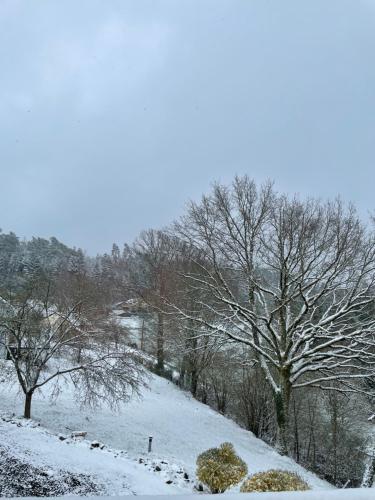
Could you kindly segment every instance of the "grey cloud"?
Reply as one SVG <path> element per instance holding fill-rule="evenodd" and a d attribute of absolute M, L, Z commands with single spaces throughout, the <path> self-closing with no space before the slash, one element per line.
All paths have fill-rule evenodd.
<path fill-rule="evenodd" d="M 164 225 L 182 212 L 186 199 L 199 197 L 215 178 L 228 182 L 235 173 L 247 173 L 260 181 L 271 176 L 279 189 L 324 197 L 339 194 L 356 202 L 362 212 L 373 209 L 375 108 L 375 10 L 373 1 L 345 0 L 278 1 L 206 0 L 87 0 L 1 1 L 0 6 L 0 118 L 1 228 L 25 235 L 55 236 L 72 245 L 84 247 L 91 253 L 108 249 L 113 241 L 130 241 L 142 228 Z"/>

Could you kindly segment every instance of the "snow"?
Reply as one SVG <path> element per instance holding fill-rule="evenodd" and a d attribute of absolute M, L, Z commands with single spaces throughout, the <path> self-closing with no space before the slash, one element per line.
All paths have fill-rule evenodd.
<path fill-rule="evenodd" d="M 143 390 L 142 398 L 133 400 L 122 407 L 121 413 L 114 414 L 106 407 L 93 410 L 77 407 L 70 387 L 65 387 L 57 401 L 53 404 L 45 393 L 35 393 L 32 410 L 34 421 L 39 423 L 50 432 L 41 428 L 21 427 L 5 422 L 0 423 L 1 442 L 40 463 L 94 475 L 99 483 L 104 484 L 109 494 L 172 494 L 193 492 L 196 455 L 209 448 L 226 441 L 232 442 L 237 452 L 248 464 L 249 474 L 272 468 L 278 468 L 296 471 L 315 489 L 319 490 L 332 488 L 329 484 L 301 467 L 289 458 L 280 456 L 270 447 L 249 432 L 241 428 L 232 421 L 193 399 L 189 394 L 181 391 L 172 383 L 152 374 L 148 389 Z M 2 413 L 15 411 L 18 416 L 22 414 L 23 399 L 20 395 L 7 389 L 1 392 Z M 70 435 L 75 431 L 87 431 L 87 438 L 81 441 L 59 440 L 58 434 Z M 93 440 L 106 445 L 104 449 L 89 447 Z M 147 453 L 149 435 L 153 437 L 152 453 Z M 188 475 L 189 480 L 183 479 L 183 473 Z M 156 466 L 162 470 L 155 471 Z"/>
<path fill-rule="evenodd" d="M 142 321 L 140 317 L 135 315 L 131 315 L 133 316 L 128 316 L 124 317 L 118 316 L 116 318 L 120 325 L 129 329 L 130 330 L 135 330 L 138 332 L 142 327 Z"/>
<path fill-rule="evenodd" d="M 225 494 L 225 500 L 373 500 L 374 497 L 372 491 L 368 489 L 338 489 L 340 490 L 320 491 L 286 492 L 279 493 L 275 492 L 271 493 L 263 493 L 241 494 L 240 496 L 237 494 Z M 195 500 L 196 497 L 192 495 L 184 495 L 179 497 L 179 500 Z M 199 496 L 200 500 L 212 500 L 212 495 L 206 495 L 204 494 Z M 139 500 L 155 500 L 155 497 L 149 496 L 140 496 Z M 120 500 L 119 498 L 113 497 L 101 497 L 101 500 Z M 86 500 L 90 500 L 89 496 Z M 90 497 L 95 499 L 95 497 Z"/>
<path fill-rule="evenodd" d="M 141 334 L 142 330 L 143 320 L 140 316 L 135 314 L 124 316 L 121 315 L 122 311 L 114 310 L 112 317 L 120 326 L 126 328 L 129 335 L 129 339 L 138 344 L 141 342 Z"/>
<path fill-rule="evenodd" d="M 372 490 L 366 489 L 337 489 L 339 490 L 323 491 L 284 492 L 280 493 L 263 493 L 241 494 L 240 496 L 237 494 L 225 494 L 225 500 L 373 500 L 374 498 Z M 179 497 L 179 500 L 194 500 L 193 495 L 184 495 Z M 201 495 L 199 500 L 212 500 L 212 495 Z M 155 497 L 143 496 L 139 500 L 155 500 Z M 120 500 L 118 499 L 110 498 L 113 500 Z"/>
<path fill-rule="evenodd" d="M 95 477 L 95 483 L 102 487 L 107 494 L 120 495 L 141 493 L 146 494 L 167 494 L 180 492 L 175 486 L 166 484 L 139 464 L 125 456 L 118 455 L 98 449 L 91 449 L 87 442 L 71 441 L 72 440 L 60 441 L 58 437 L 50 434 L 45 429 L 20 426 L 16 423 L 0 422 L 1 445 L 9 450 L 18 458 L 39 467 L 43 467 L 49 471 L 50 475 L 56 475 L 57 470 L 64 470 L 74 473 L 85 474 Z"/>

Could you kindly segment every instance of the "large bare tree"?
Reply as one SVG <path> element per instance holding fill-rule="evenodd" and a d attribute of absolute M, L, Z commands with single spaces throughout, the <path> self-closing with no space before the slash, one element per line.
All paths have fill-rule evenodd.
<path fill-rule="evenodd" d="M 346 391 L 355 390 L 355 381 L 373 374 L 373 359 L 371 355 L 375 322 L 369 311 L 374 301 L 375 237 L 360 221 L 353 207 L 344 205 L 340 200 L 325 202 L 286 197 L 275 193 L 270 182 L 258 188 L 247 176 L 234 179 L 232 186 L 215 185 L 212 192 L 198 203 L 191 203 L 186 214 L 176 225 L 177 236 L 199 250 L 201 258 L 192 269 L 199 267 L 199 272 L 184 272 L 182 277 L 196 293 L 197 300 L 194 308 L 185 309 L 175 304 L 175 310 L 186 320 L 192 320 L 205 326 L 210 335 L 225 339 L 229 342 L 247 345 L 264 374 L 273 394 L 277 419 L 277 447 L 282 454 L 288 453 L 287 431 L 289 416 L 289 405 L 292 390 L 309 386 L 324 388 L 334 387 Z M 206 295 L 210 300 L 199 300 Z"/>

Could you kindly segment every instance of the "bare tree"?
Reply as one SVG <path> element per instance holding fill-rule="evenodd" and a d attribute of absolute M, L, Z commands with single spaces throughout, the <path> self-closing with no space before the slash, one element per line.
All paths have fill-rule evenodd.
<path fill-rule="evenodd" d="M 35 299 L 30 292 L 13 298 L 0 298 L 0 343 L 5 349 L 8 361 L 15 369 L 6 371 L 8 378 L 16 377 L 25 396 L 24 417 L 30 419 L 32 398 L 36 390 L 53 381 L 58 384 L 62 377 L 70 377 L 83 403 L 97 404 L 104 401 L 113 406 L 117 405 L 120 401 L 128 399 L 132 392 L 137 392 L 142 384 L 142 370 L 133 352 L 127 349 L 114 348 L 110 342 L 103 342 L 103 332 L 94 329 L 84 321 L 81 314 L 82 308 L 80 302 L 67 309 L 59 309 L 51 302 L 48 290 L 43 300 Z M 77 350 L 81 353 L 77 361 Z"/>
<path fill-rule="evenodd" d="M 180 341 L 175 345 L 180 348 L 183 354 L 181 366 L 181 384 L 188 388 L 193 396 L 197 398 L 200 380 L 209 367 L 213 365 L 216 361 L 217 354 L 220 348 L 216 339 L 211 339 L 206 336 L 201 336 L 199 330 L 195 327 L 192 331 L 186 327 L 182 329 L 184 338 L 182 346 Z"/>
<path fill-rule="evenodd" d="M 272 391 L 277 421 L 277 449 L 284 454 L 288 453 L 288 427 L 291 390 L 310 386 L 324 388 L 337 387 L 344 391 L 356 390 L 354 381 L 374 374 L 371 348 L 375 326 L 375 321 L 368 313 L 374 298 L 373 292 L 375 261 L 375 238 L 360 222 L 353 207 L 345 207 L 340 200 L 324 203 L 314 200 L 303 201 L 275 194 L 269 182 L 259 189 L 248 177 L 236 178 L 231 187 L 215 185 L 212 193 L 199 203 L 191 203 L 186 214 L 176 226 L 177 235 L 204 255 L 204 261 L 196 262 L 200 272 L 185 272 L 182 277 L 197 293 L 198 300 L 194 309 L 187 310 L 175 304 L 175 310 L 185 319 L 193 320 L 205 326 L 211 336 L 217 336 L 228 341 L 249 346 Z M 202 291 L 210 295 L 210 301 L 199 301 Z"/>
<path fill-rule="evenodd" d="M 138 262 L 131 278 L 133 290 L 147 303 L 154 312 L 156 317 L 156 326 L 155 330 L 156 346 L 156 354 L 157 364 L 156 369 L 159 374 L 164 373 L 166 334 L 168 318 L 166 315 L 163 300 L 172 293 L 175 285 L 175 265 L 178 254 L 174 239 L 161 231 L 153 230 L 143 231 L 135 243 L 133 250 Z"/>
<path fill-rule="evenodd" d="M 245 365 L 241 367 L 240 373 L 237 376 L 234 385 L 234 395 L 233 402 L 235 407 L 232 411 L 240 422 L 249 430 L 262 439 L 267 439 L 271 434 L 270 429 L 273 423 L 273 411 L 272 400 L 269 388 L 263 374 L 258 366 L 250 367 Z"/>

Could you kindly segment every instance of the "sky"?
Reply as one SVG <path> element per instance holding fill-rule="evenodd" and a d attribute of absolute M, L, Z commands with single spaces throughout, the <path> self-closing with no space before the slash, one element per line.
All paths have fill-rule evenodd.
<path fill-rule="evenodd" d="M 0 228 L 23 237 L 56 237 L 68 245 L 81 247 L 91 255 L 110 250 L 113 242 L 131 242 L 142 229 L 163 227 L 182 214 L 188 201 L 208 192 L 214 180 L 229 183 L 236 174 L 247 174 L 258 182 L 273 178 L 277 190 L 325 198 L 339 195 L 354 202 L 363 216 L 375 209 L 375 0 L 63 0 L 0 0 Z"/>

